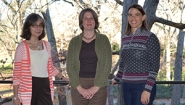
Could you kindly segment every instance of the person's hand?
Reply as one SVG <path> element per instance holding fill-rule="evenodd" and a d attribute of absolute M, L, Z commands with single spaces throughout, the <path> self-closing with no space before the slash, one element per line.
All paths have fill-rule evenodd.
<path fill-rule="evenodd" d="M 80 85 L 78 86 L 77 87 L 78 92 L 85 98 L 88 99 L 90 98 L 90 94 L 87 89 L 82 88 Z"/>
<path fill-rule="evenodd" d="M 150 99 L 150 95 L 151 93 L 147 91 L 144 90 L 141 95 L 141 102 L 145 105 L 147 105 L 149 103 Z"/>
<path fill-rule="evenodd" d="M 15 103 L 12 105 L 21 105 L 20 101 L 18 98 L 12 102 Z"/>
<path fill-rule="evenodd" d="M 62 81 L 66 81 L 69 82 L 70 81 L 68 77 L 64 77 L 63 76 Z"/>
<path fill-rule="evenodd" d="M 111 81 L 112 83 L 110 84 L 115 85 L 116 81 L 115 82 L 114 77 Z"/>
<path fill-rule="evenodd" d="M 88 90 L 90 94 L 89 100 L 90 99 L 94 96 L 94 95 L 100 88 L 101 87 L 95 86 L 94 86 L 89 89 Z"/>

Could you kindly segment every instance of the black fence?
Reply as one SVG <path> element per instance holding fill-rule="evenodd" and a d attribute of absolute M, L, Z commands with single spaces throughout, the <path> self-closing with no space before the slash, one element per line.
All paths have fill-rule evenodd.
<path fill-rule="evenodd" d="M 185 81 L 156 81 L 156 84 L 185 84 Z M 61 85 L 67 85 L 70 83 L 68 82 L 67 82 L 59 80 L 55 80 L 54 82 L 53 80 L 54 85 L 60 84 Z M 13 84 L 12 80 L 0 80 L 0 84 Z M 7 97 L 3 100 L 2 101 L 1 103 L 0 101 L 0 105 L 2 105 L 2 104 L 13 100 L 12 99 L 11 97 Z M 108 95 L 112 96 L 108 98 L 108 103 L 110 99 L 110 101 L 113 101 L 113 93 L 112 92 Z M 118 98 L 117 100 L 117 105 L 122 105 L 122 102 L 121 104 L 122 101 L 118 101 Z M 116 82 L 117 85 L 120 85 L 122 83 L 120 82 Z M 110 102 L 109 105 L 114 105 L 113 102 Z M 109 84 L 111 84 L 111 81 L 109 81 Z M 120 96 L 120 95 L 121 94 L 117 95 Z M 162 105 L 164 104 L 159 104 Z"/>
<path fill-rule="evenodd" d="M 185 84 L 185 81 L 156 81 L 156 84 Z M 52 82 L 55 84 L 59 84 L 66 85 L 70 83 L 68 82 L 56 80 Z M 3 82 L 1 79 L 0 84 L 12 84 L 12 81 L 8 80 L 4 80 Z M 116 84 L 121 84 L 121 82 L 116 82 Z M 111 84 L 111 81 L 108 82 Z"/>

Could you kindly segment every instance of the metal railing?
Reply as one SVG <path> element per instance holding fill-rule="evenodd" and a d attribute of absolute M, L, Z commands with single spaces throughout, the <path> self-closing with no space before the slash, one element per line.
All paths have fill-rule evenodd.
<path fill-rule="evenodd" d="M 185 84 L 185 81 L 156 81 L 156 84 Z M 70 83 L 68 82 L 67 82 L 59 80 L 57 80 L 53 81 L 54 84 L 57 85 L 55 84 L 67 85 Z M 13 84 L 12 80 L 0 80 L 0 84 Z M 120 82 L 116 82 L 117 85 L 120 85 L 122 83 Z M 11 98 L 6 98 L 6 100 L 9 99 L 9 101 L 13 100 Z M 110 100 L 114 100 L 112 98 L 114 97 L 110 97 L 110 98 L 107 99 Z M 109 81 L 109 84 L 111 84 L 111 81 Z M 110 94 L 111 96 L 113 95 L 111 94 Z M 1 101 L 0 104 L 2 103 Z M 112 103 L 111 105 L 113 105 Z M 118 99 L 117 98 L 117 100 L 118 100 Z M 8 101 L 7 100 L 7 102 L 8 102 Z M 6 102 L 5 101 L 5 103 L 6 103 Z M 120 103 L 120 105 L 121 105 L 121 104 Z"/>
<path fill-rule="evenodd" d="M 156 81 L 156 84 L 185 84 L 185 81 Z M 52 82 L 55 84 L 59 84 L 66 85 L 70 83 L 68 82 L 56 80 Z M 0 80 L 0 84 L 11 84 L 14 83 L 10 80 L 6 80 L 4 81 Z M 116 82 L 116 84 L 121 84 L 121 82 Z M 111 84 L 111 81 L 108 82 Z"/>

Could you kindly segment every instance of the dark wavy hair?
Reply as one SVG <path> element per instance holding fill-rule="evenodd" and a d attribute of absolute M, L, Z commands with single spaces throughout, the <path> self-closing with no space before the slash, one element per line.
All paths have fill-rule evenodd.
<path fill-rule="evenodd" d="M 138 4 L 134 4 L 132 5 L 128 8 L 128 12 L 131 8 L 134 8 L 140 11 L 143 17 L 143 15 L 147 15 L 146 14 L 142 6 Z M 129 23 L 128 22 L 127 20 L 127 27 L 125 32 L 125 36 L 126 35 L 130 34 L 131 30 L 131 27 Z M 143 22 L 142 21 L 142 26 L 141 27 L 145 29 L 148 29 L 147 20 L 147 16 Z"/>
<path fill-rule="evenodd" d="M 34 25 L 38 20 L 41 20 L 43 27 L 43 29 L 42 34 L 37 38 L 40 40 L 45 37 L 45 22 L 43 18 L 38 14 L 34 13 L 30 13 L 32 14 L 28 15 L 23 25 L 22 32 L 20 36 L 20 37 L 24 38 L 22 39 L 30 40 L 31 36 L 31 34 L 30 27 Z"/>
<path fill-rule="evenodd" d="M 84 30 L 83 23 L 83 17 L 86 12 L 90 12 L 91 13 L 93 17 L 95 22 L 95 26 L 94 29 L 98 29 L 99 25 L 98 16 L 94 10 L 90 8 L 86 8 L 82 10 L 79 15 L 79 26 L 82 31 Z"/>

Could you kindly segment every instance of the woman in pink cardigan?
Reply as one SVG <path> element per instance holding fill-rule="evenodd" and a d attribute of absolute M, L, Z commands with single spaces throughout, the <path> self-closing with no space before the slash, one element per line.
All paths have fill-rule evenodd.
<path fill-rule="evenodd" d="M 52 77 L 52 76 L 56 76 L 60 78 L 65 81 L 68 81 L 69 79 L 61 75 L 57 69 L 53 66 L 51 55 L 51 47 L 49 43 L 43 40 L 42 40 L 45 36 L 45 25 L 44 20 L 40 15 L 33 13 L 26 18 L 22 30 L 21 38 L 26 39 L 20 43 L 19 44 L 16 49 L 14 62 L 13 79 L 14 104 L 15 105 L 53 105 L 52 100 L 53 100 L 54 92 Z"/>

